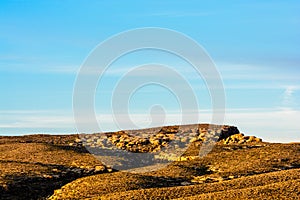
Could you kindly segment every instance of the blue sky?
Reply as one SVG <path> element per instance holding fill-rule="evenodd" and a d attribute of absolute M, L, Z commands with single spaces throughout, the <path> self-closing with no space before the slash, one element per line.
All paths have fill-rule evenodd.
<path fill-rule="evenodd" d="M 298 122 L 300 118 L 300 26 L 300 1 L 168 1 L 71 1 L 46 0 L 42 1 L 0 1 L 0 89 L 1 93 L 0 106 L 0 135 L 10 135 L 34 133 L 67 133 L 76 132 L 72 112 L 72 93 L 76 74 L 83 62 L 96 45 L 115 34 L 131 29 L 145 27 L 159 27 L 171 29 L 184 33 L 195 40 L 204 47 L 214 61 L 223 79 L 226 93 L 226 123 L 236 125 L 247 134 L 259 136 L 268 141 L 300 141 L 300 126 Z M 203 82 L 195 77 L 187 65 L 178 59 L 160 52 L 144 51 L 119 59 L 111 68 L 111 72 L 103 79 L 103 87 L 99 86 L 96 96 L 96 113 L 107 119 L 106 130 L 114 129 L 110 116 L 110 96 L 101 93 L 109 93 L 124 69 L 140 64 L 151 62 L 167 63 L 175 68 L 186 77 L 196 92 L 201 109 L 209 110 L 211 106 L 208 91 L 202 88 Z M 147 121 L 147 115 L 141 117 L 141 113 L 148 113 L 150 105 L 162 104 L 168 112 L 176 112 L 178 106 L 171 94 L 162 89 L 149 86 L 133 96 L 130 107 L 138 120 Z M 209 122 L 209 111 L 206 111 L 201 118 L 203 122 Z M 168 123 L 176 123 L 176 118 L 171 116 Z"/>

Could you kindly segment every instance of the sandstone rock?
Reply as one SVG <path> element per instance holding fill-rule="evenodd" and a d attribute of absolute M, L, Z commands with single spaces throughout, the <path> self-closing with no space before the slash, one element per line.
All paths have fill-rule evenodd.
<path fill-rule="evenodd" d="M 101 166 L 95 166 L 94 171 L 96 173 L 105 171 L 106 167 L 103 165 L 99 165 Z"/>
<path fill-rule="evenodd" d="M 90 143 L 89 144 L 93 142 L 93 139 L 90 138 L 86 140 L 86 143 Z"/>
<path fill-rule="evenodd" d="M 195 137 L 191 139 L 190 142 L 191 143 L 198 141 L 198 138 Z"/>
<path fill-rule="evenodd" d="M 192 178 L 191 182 L 196 183 L 207 183 L 216 182 L 220 182 L 225 180 L 227 179 L 220 176 L 208 176 L 204 177 L 200 176 L 195 176 L 197 177 L 193 177 L 193 180 Z"/>
<path fill-rule="evenodd" d="M 198 156 L 182 156 L 178 158 L 177 161 L 187 161 L 194 160 L 198 158 Z"/>
<path fill-rule="evenodd" d="M 81 142 L 81 139 L 80 138 L 76 138 L 75 141 L 77 143 Z"/>
<path fill-rule="evenodd" d="M 151 138 L 149 141 L 150 141 L 150 143 L 156 146 L 159 146 L 161 141 L 160 140 L 160 139 Z"/>
<path fill-rule="evenodd" d="M 44 174 L 43 177 L 48 179 L 52 179 L 53 177 L 53 176 L 46 174 Z"/>
<path fill-rule="evenodd" d="M 186 143 L 187 142 L 187 138 L 185 137 L 184 137 L 179 140 L 183 143 Z"/>
<path fill-rule="evenodd" d="M 114 170 L 112 168 L 108 168 L 107 170 L 108 172 L 112 172 Z"/>
<path fill-rule="evenodd" d="M 223 140 L 223 143 L 226 144 L 241 144 L 255 142 L 259 142 L 263 141 L 259 138 L 254 137 L 256 136 L 244 136 L 244 134 L 240 133 L 238 134 L 232 135 L 229 137 Z"/>
<path fill-rule="evenodd" d="M 53 171 L 51 172 L 59 172 L 61 171 L 55 168 L 51 170 Z"/>
<path fill-rule="evenodd" d="M 175 140 L 175 134 L 168 134 L 169 139 L 171 140 Z"/>
<path fill-rule="evenodd" d="M 188 147 L 192 143 L 197 146 L 201 145 L 198 141 L 214 142 L 219 140 L 219 137 L 232 136 L 235 132 L 239 133 L 238 128 L 229 126 L 207 125 L 184 125 L 182 126 L 167 126 L 157 129 L 159 128 L 128 131 L 121 131 L 105 133 L 89 134 L 82 135 L 80 139 L 76 140 L 78 142 L 82 142 L 86 146 L 93 148 L 101 148 L 108 149 L 117 148 L 136 153 L 141 152 L 159 152 L 162 148 L 165 149 L 174 148 L 179 150 Z M 238 143 L 242 144 L 243 140 L 239 139 L 242 135 L 238 135 L 228 139 L 223 143 Z M 188 160 L 194 158 L 188 157 L 183 158 L 183 160 Z M 139 137 L 143 134 L 144 138 Z"/>

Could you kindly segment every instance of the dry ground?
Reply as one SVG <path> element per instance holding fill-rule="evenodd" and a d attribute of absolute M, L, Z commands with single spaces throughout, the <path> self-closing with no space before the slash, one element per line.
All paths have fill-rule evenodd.
<path fill-rule="evenodd" d="M 220 141 L 207 156 L 188 161 L 172 162 L 167 167 L 156 171 L 136 174 L 127 172 L 115 172 L 105 167 L 82 147 L 71 146 L 67 145 L 74 141 L 77 136 L 57 136 L 35 135 L 36 136 L 13 137 L 0 137 L 0 199 L 57 199 L 300 199 L 300 144 L 277 144 L 258 142 L 243 144 L 235 144 L 225 145 Z M 198 155 L 200 143 L 194 143 L 190 147 L 184 156 L 193 156 Z"/>

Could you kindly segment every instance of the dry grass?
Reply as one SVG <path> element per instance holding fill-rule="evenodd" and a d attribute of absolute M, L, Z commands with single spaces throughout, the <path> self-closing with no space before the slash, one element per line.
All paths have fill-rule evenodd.
<path fill-rule="evenodd" d="M 292 192 L 291 197 L 300 197 L 299 191 L 295 189 L 299 185 L 300 173 L 300 169 L 288 169 L 294 167 L 299 167 L 300 159 L 300 144 L 265 144 L 255 144 L 249 145 L 247 149 L 240 146 L 217 145 L 212 152 L 203 158 L 185 162 L 175 162 L 163 169 L 154 172 L 150 172 L 136 175 L 136 174 L 125 173 L 103 174 L 79 179 L 66 185 L 60 190 L 59 189 L 51 199 L 81 199 L 85 198 L 100 199 L 163 199 L 185 198 L 190 197 L 195 199 L 200 198 L 232 199 L 230 198 L 249 199 L 269 198 L 285 197 L 288 193 Z M 233 175 L 236 178 L 210 183 L 200 183 L 182 187 L 182 183 L 190 183 L 194 176 L 203 177 L 221 177 L 225 178 Z M 286 189 L 289 184 L 297 185 Z M 228 148 L 235 149 L 230 151 Z M 273 187 L 274 185 L 274 189 L 268 190 Z M 283 187 L 280 187 L 281 183 Z"/>
<path fill-rule="evenodd" d="M 123 192 L 119 192 L 109 193 L 105 195 L 94 196 L 93 199 L 114 199 L 118 198 L 123 199 L 145 199 L 149 198 L 158 199 L 171 199 L 182 198 L 187 199 L 191 198 L 192 199 L 202 198 L 229 199 L 233 198 L 246 199 L 246 195 L 249 195 L 249 198 L 258 199 L 265 195 L 263 199 L 268 197 L 283 196 L 289 192 L 293 190 L 295 192 L 289 195 L 297 195 L 299 198 L 299 190 L 295 189 L 297 185 L 294 186 L 290 185 L 292 188 L 283 193 L 284 188 L 276 187 L 268 193 L 264 191 L 260 191 L 260 189 L 266 190 L 274 185 L 279 186 L 282 184 L 286 186 L 289 183 L 298 183 L 299 187 L 300 169 L 292 170 L 282 171 L 244 177 L 239 178 L 227 181 L 213 183 L 209 183 L 187 186 L 169 187 L 134 190 Z M 255 196 L 258 192 L 260 195 Z"/>
<path fill-rule="evenodd" d="M 37 135 L 22 137 L 0 137 L 0 199 L 43 199 L 52 195 L 51 199 L 174 199 L 178 198 L 191 199 L 299 199 L 300 171 L 300 143 L 286 144 L 274 144 L 261 142 L 236 145 L 224 145 L 220 141 L 207 156 L 188 161 L 170 163 L 167 167 L 151 172 L 137 174 L 126 172 L 103 173 L 97 174 L 83 171 L 102 164 L 82 147 L 69 146 L 68 143 L 74 141 L 77 136 L 47 136 Z M 193 143 L 184 156 L 198 156 L 200 143 Z"/>

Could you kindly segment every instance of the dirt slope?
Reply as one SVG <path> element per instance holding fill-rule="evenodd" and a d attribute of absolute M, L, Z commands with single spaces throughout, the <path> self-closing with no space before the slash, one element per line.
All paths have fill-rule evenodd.
<path fill-rule="evenodd" d="M 300 144 L 272 144 L 264 143 L 256 144 L 246 145 L 228 145 L 220 144 L 216 146 L 213 151 L 204 158 L 183 162 L 176 162 L 172 163 L 167 167 L 158 171 L 139 174 L 135 174 L 123 172 L 119 172 L 111 174 L 104 174 L 86 177 L 71 182 L 55 192 L 51 199 L 81 199 L 85 198 L 100 199 L 172 199 L 181 198 L 204 199 L 209 198 L 226 199 L 258 199 L 265 198 L 273 199 L 286 197 L 292 199 L 300 196 L 299 190 L 300 170 L 298 169 L 300 165 Z"/>

